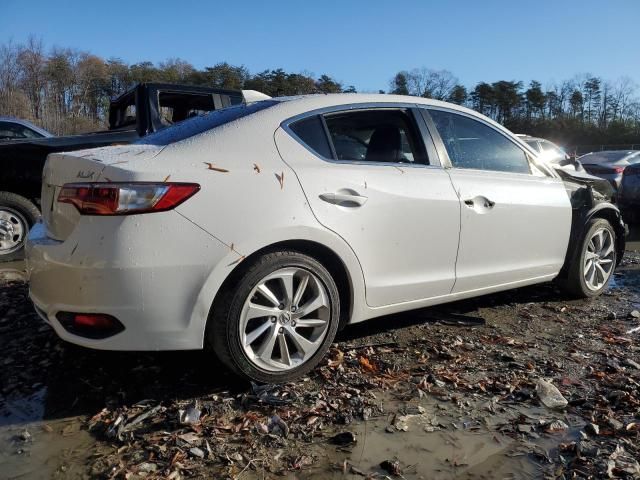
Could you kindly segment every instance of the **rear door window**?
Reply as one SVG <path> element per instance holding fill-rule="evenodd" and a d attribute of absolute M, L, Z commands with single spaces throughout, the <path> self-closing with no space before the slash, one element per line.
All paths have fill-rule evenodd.
<path fill-rule="evenodd" d="M 403 109 L 380 108 L 366 110 L 332 113 L 324 116 L 327 128 L 334 147 L 336 159 L 343 161 L 371 162 L 380 163 L 413 163 L 428 164 L 427 155 L 420 135 L 412 115 L 410 111 Z"/>
<path fill-rule="evenodd" d="M 365 162 L 378 163 L 429 164 L 421 135 L 409 110 L 393 108 L 377 108 L 379 109 L 353 110 L 317 115 L 300 120 L 290 125 L 290 129 L 306 146 L 322 157 L 345 162 Z"/>

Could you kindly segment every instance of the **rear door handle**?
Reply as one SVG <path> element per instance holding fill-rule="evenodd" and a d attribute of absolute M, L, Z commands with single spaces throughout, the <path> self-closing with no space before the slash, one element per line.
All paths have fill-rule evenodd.
<path fill-rule="evenodd" d="M 491 209 L 495 206 L 495 202 L 485 197 L 481 196 L 476 196 L 476 197 L 469 199 L 464 200 L 465 205 L 471 208 L 487 209 Z"/>
<path fill-rule="evenodd" d="M 337 205 L 342 206 L 350 207 L 361 206 L 365 204 L 368 198 L 364 196 L 356 195 L 358 194 L 338 193 L 324 193 L 319 195 L 319 198 L 329 203 Z"/>

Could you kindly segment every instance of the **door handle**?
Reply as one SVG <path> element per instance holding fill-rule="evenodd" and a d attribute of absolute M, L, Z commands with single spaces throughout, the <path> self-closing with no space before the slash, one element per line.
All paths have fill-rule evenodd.
<path fill-rule="evenodd" d="M 495 202 L 485 197 L 481 196 L 477 196 L 470 199 L 465 199 L 464 202 L 469 208 L 482 210 L 484 209 L 486 210 L 491 209 L 495 206 Z"/>
<path fill-rule="evenodd" d="M 345 193 L 324 193 L 319 195 L 319 198 L 329 203 L 341 206 L 349 207 L 360 206 L 365 204 L 368 198 L 357 194 Z"/>

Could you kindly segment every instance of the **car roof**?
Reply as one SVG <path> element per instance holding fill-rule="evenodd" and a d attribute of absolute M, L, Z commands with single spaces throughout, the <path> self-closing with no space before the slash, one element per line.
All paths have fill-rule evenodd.
<path fill-rule="evenodd" d="M 26 120 L 21 119 L 13 117 L 5 116 L 0 116 L 0 122 L 6 122 L 13 123 L 24 126 L 33 130 L 37 132 L 46 137 L 51 137 L 55 135 L 41 128 Z"/>
<path fill-rule="evenodd" d="M 325 108 L 353 105 L 355 109 L 360 104 L 395 104 L 399 103 L 444 108 L 462 113 L 479 119 L 494 126 L 494 127 L 511 135 L 514 134 L 503 126 L 489 118 L 471 109 L 455 104 L 437 100 L 420 97 L 389 94 L 347 93 L 339 93 L 335 94 L 317 94 L 283 97 L 275 97 L 270 100 L 264 100 L 279 102 L 283 108 L 279 109 L 282 116 L 286 118 Z M 292 113 L 287 116 L 287 111 Z M 267 115 L 267 109 L 263 112 Z"/>
<path fill-rule="evenodd" d="M 405 95 L 383 94 L 353 93 L 336 93 L 334 94 L 313 94 L 279 97 L 274 97 L 272 100 L 283 102 L 289 102 L 296 103 L 302 106 L 306 105 L 310 106 L 321 105 L 329 106 L 356 103 L 410 103 L 427 105 L 439 107 L 444 107 L 472 113 L 479 115 L 474 111 L 458 105 L 438 100 L 421 97 Z"/>
<path fill-rule="evenodd" d="M 537 137 L 526 134 L 515 134 L 517 137 L 526 142 L 527 141 L 537 141 L 551 143 L 555 145 L 552 141 L 541 137 Z"/>

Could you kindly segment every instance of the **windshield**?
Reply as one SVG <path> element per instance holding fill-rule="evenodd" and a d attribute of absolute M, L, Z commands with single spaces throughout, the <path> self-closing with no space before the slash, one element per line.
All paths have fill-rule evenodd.
<path fill-rule="evenodd" d="M 252 114 L 270 107 L 279 102 L 272 100 L 265 100 L 247 105 L 243 105 L 234 106 L 214 111 L 203 116 L 195 117 L 185 120 L 155 133 L 149 135 L 134 143 L 161 146 L 165 146 L 173 143 L 178 142 Z"/>

